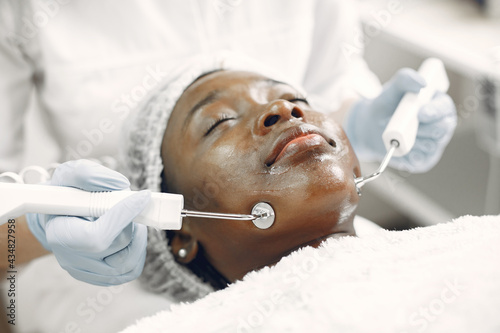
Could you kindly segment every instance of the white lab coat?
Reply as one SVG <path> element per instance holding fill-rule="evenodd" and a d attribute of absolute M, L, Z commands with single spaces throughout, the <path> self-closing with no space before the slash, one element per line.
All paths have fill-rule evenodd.
<path fill-rule="evenodd" d="M 334 110 L 346 96 L 355 93 L 364 93 L 379 84 L 361 58 L 360 33 L 355 9 L 350 1 L 330 0 L 251 0 L 192 0 L 176 1 L 154 0 L 25 0 L 0 0 L 0 171 L 18 171 L 23 165 L 25 117 L 31 90 L 35 90 L 42 118 L 57 146 L 55 157 L 59 162 L 79 158 L 92 158 L 115 154 L 119 143 L 121 124 L 147 92 L 151 90 L 170 68 L 187 56 L 224 49 L 241 51 L 280 70 L 311 94 L 321 96 L 330 110 Z M 35 144 L 44 150 L 44 141 L 36 140 Z"/>

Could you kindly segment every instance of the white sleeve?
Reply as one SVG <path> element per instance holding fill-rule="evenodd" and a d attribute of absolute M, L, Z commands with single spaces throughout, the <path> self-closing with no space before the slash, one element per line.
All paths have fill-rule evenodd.
<path fill-rule="evenodd" d="M 303 84 L 306 91 L 310 94 L 309 98 L 315 98 L 319 105 L 326 108 L 330 111 L 335 110 L 348 98 L 359 96 L 375 96 L 380 91 L 380 83 L 377 77 L 371 72 L 363 58 L 364 46 L 363 35 L 357 9 L 352 1 L 338 0 L 317 0 L 315 11 L 315 25 L 309 62 Z"/>
<path fill-rule="evenodd" d="M 18 26 L 22 21 L 20 17 L 15 17 L 18 13 L 13 10 L 11 1 L 4 0 L 0 0 L 0 120 L 0 172 L 7 171 L 19 171 L 22 161 L 24 145 L 23 142 L 23 132 L 24 116 L 28 106 L 30 94 L 33 84 L 33 68 L 26 56 L 22 53 L 21 46 L 25 40 L 17 28 L 16 22 Z"/>

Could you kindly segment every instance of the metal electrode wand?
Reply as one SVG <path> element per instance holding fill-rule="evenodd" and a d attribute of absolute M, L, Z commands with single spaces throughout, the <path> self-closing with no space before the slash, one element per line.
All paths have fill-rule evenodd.
<path fill-rule="evenodd" d="M 359 177 L 354 179 L 358 195 L 361 195 L 361 187 L 379 177 L 381 173 L 385 170 L 393 156 L 404 156 L 409 153 L 415 142 L 419 125 L 418 112 L 421 107 L 431 101 L 436 92 L 446 93 L 449 87 L 449 81 L 442 61 L 435 58 L 428 58 L 423 62 L 418 71 L 421 76 L 425 79 L 427 84 L 417 93 L 406 93 L 401 100 L 382 135 L 382 139 L 386 148 L 387 152 L 379 167 L 376 172 L 366 177 Z"/>
<path fill-rule="evenodd" d="M 54 215 L 63 215 L 97 217 L 102 216 L 117 203 L 136 192 L 132 191 L 88 192 L 70 187 L 0 182 L 0 193 L 8 193 L 0 208 L 0 224 L 5 223 L 8 219 L 18 217 L 27 213 L 36 213 Z M 260 229 L 267 229 L 273 225 L 275 218 L 275 212 L 270 204 L 263 202 L 259 202 L 254 205 L 250 214 L 231 214 L 193 211 L 183 209 L 184 203 L 184 197 L 179 194 L 152 192 L 150 204 L 133 220 L 135 222 L 165 230 L 179 230 L 182 226 L 182 218 L 187 217 L 243 221 L 252 221 L 255 226 Z"/>
<path fill-rule="evenodd" d="M 275 213 L 272 207 L 267 203 L 263 202 L 259 202 L 252 208 L 251 215 L 222 213 L 204 212 L 194 211 L 183 209 L 181 212 L 181 217 L 191 217 L 206 218 L 217 219 L 232 220 L 249 221 L 253 221 L 254 225 L 260 229 L 266 229 L 270 227 L 274 222 L 275 217 Z"/>

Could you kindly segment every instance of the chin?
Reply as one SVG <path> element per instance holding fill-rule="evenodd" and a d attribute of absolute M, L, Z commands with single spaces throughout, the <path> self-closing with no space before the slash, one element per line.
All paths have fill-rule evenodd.
<path fill-rule="evenodd" d="M 295 229 L 297 232 L 310 234 L 314 238 L 322 237 L 328 235 L 339 232 L 349 233 L 353 232 L 352 224 L 355 214 L 358 202 L 357 194 L 353 199 L 350 194 L 342 193 L 327 193 L 317 192 L 307 198 L 281 198 L 271 203 L 276 213 L 276 218 L 275 225 L 282 227 Z"/>

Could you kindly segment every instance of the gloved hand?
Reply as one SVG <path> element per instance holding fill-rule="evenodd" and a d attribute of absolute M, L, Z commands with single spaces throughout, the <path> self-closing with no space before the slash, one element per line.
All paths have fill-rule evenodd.
<path fill-rule="evenodd" d="M 150 200 L 150 191 L 143 191 L 121 201 L 99 218 L 63 216 L 51 216 L 39 214 L 27 214 L 28 225 L 31 231 L 44 247 L 53 252 L 62 268 L 66 270 L 76 279 L 96 285 L 105 286 L 121 284 L 136 279 L 141 273 L 145 262 L 147 238 L 147 228 L 143 225 L 132 223 L 133 219 L 146 207 Z M 130 185 L 127 179 L 119 173 L 95 163 L 85 160 L 79 160 L 65 163 L 59 166 L 55 171 L 49 185 L 73 187 L 88 191 L 101 191 L 128 190 Z"/>
<path fill-rule="evenodd" d="M 410 92 L 416 93 L 426 85 L 424 78 L 417 72 L 411 69 L 401 69 L 385 84 L 380 95 L 372 99 L 362 99 L 354 104 L 346 122 L 345 131 L 350 140 L 354 150 L 360 159 L 364 161 L 375 160 L 379 161 L 385 156 L 386 151 L 382 138 L 382 134 L 405 93 Z M 413 173 L 426 172 L 437 164 L 452 136 L 457 123 L 456 109 L 452 100 L 448 94 L 436 93 L 432 100 L 421 108 L 418 113 L 419 125 L 415 144 L 409 153 L 404 156 L 392 158 L 390 165 L 398 169 L 408 171 Z"/>

